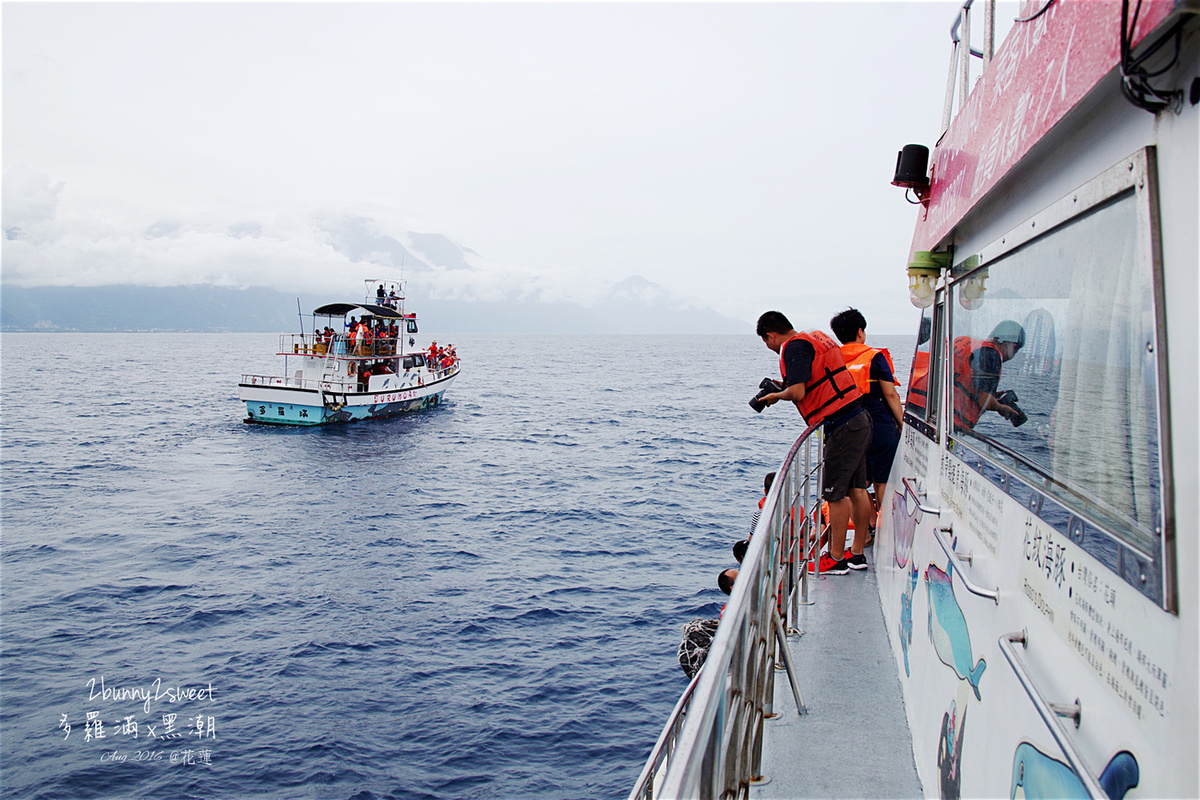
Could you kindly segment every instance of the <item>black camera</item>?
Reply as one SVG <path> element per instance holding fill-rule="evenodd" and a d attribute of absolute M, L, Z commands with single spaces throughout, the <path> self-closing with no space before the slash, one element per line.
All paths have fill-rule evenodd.
<path fill-rule="evenodd" d="M 766 406 L 766 404 L 762 402 L 761 398 L 768 394 L 782 391 L 784 387 L 776 381 L 765 377 L 759 385 L 760 390 L 754 397 L 749 400 L 750 407 L 757 413 L 761 413 Z"/>
<path fill-rule="evenodd" d="M 1012 415 L 1006 415 L 1006 418 L 1011 422 L 1014 427 L 1018 427 L 1026 422 L 1028 419 L 1027 415 L 1021 410 L 1017 403 L 1019 398 L 1014 390 L 1006 390 L 995 396 L 996 401 L 1011 408 L 1016 412 Z"/>

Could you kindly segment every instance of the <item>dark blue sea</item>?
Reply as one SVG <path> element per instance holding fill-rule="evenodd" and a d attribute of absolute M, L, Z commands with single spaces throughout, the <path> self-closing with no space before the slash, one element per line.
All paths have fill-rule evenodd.
<path fill-rule="evenodd" d="M 765 473 L 775 467 L 804 426 L 795 411 L 781 404 L 757 416 L 746 404 L 762 377 L 777 374 L 777 359 L 753 336 L 450 336 L 465 363 L 441 407 L 402 418 L 305 431 L 244 425 L 235 387 L 242 372 L 276 372 L 274 334 L 4 334 L 3 338 L 2 547 L 0 554 L 0 792 L 9 798 L 624 798 L 686 681 L 675 659 L 681 623 L 718 612 L 717 571 L 732 564 L 729 545 L 746 534 Z M 912 337 L 881 337 L 906 380 Z"/>

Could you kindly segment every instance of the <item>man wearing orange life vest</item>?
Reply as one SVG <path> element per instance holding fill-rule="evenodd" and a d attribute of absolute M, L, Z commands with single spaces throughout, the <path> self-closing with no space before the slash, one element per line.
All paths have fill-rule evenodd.
<path fill-rule="evenodd" d="M 763 395 L 758 399 L 768 407 L 781 400 L 793 402 L 809 425 L 822 424 L 824 433 L 824 484 L 821 492 L 830 509 L 830 557 L 823 557 L 818 567 L 822 573 L 845 574 L 851 569 L 867 569 L 867 564 L 862 552 L 869 526 L 871 506 L 866 490 L 868 482 L 865 454 L 871 440 L 871 421 L 861 404 L 861 394 L 845 365 L 839 346 L 831 337 L 819 331 L 797 332 L 782 313 L 769 310 L 758 319 L 756 331 L 768 348 L 780 355 L 780 367 L 784 387 L 782 391 Z M 855 534 L 850 558 L 842 558 L 848 524 L 852 514 L 855 522 Z"/>
<path fill-rule="evenodd" d="M 972 430 L 984 411 L 994 410 L 1007 420 L 1019 419 L 1022 415 L 1019 410 L 998 401 L 996 397 L 1002 364 L 1014 358 L 1025 342 L 1025 332 L 1021 325 L 1011 319 L 998 323 L 986 341 L 964 336 L 955 338 L 953 351 L 954 379 L 954 425 L 956 430 Z"/>
<path fill-rule="evenodd" d="M 854 377 L 857 387 L 864 393 L 863 404 L 872 419 L 872 439 L 866 455 L 869 477 L 875 488 L 875 513 L 879 510 L 898 446 L 903 418 L 902 406 L 895 388 L 894 366 L 887 350 L 871 348 L 865 345 L 866 318 L 856 309 L 849 308 L 831 319 L 831 329 L 842 344 L 841 350 L 848 369 Z"/>

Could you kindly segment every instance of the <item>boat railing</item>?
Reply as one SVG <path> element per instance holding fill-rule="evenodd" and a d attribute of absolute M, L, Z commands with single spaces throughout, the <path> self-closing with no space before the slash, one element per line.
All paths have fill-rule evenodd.
<path fill-rule="evenodd" d="M 323 391 L 327 393 L 355 393 L 363 391 L 362 385 L 357 377 L 353 376 L 338 377 L 324 376 L 317 378 L 271 375 L 243 374 L 240 381 L 241 385 L 291 388 Z M 456 361 L 445 368 L 431 369 L 424 373 L 412 373 L 410 378 L 405 381 L 405 372 L 398 376 L 404 381 L 398 386 L 387 391 L 401 391 L 419 388 L 431 383 L 456 375 L 460 369 L 459 363 Z"/>
<path fill-rule="evenodd" d="M 703 666 L 676 704 L 630 795 L 630 800 L 745 797 L 760 770 L 763 720 L 774 716 L 773 705 L 775 662 L 788 659 L 781 617 L 786 617 L 788 630 L 793 630 L 800 603 L 808 603 L 808 562 L 814 558 L 821 532 L 820 490 L 823 469 L 820 427 L 810 427 L 796 440 L 777 471 L 714 638 Z M 793 680 L 793 691 L 799 710 L 804 713 L 803 703 Z"/>
<path fill-rule="evenodd" d="M 955 18 L 950 31 L 953 47 L 947 80 L 941 128 L 942 134 L 948 129 L 953 118 L 955 96 L 957 87 L 958 110 L 962 110 L 971 94 L 970 67 L 972 57 L 981 58 L 984 71 L 988 67 L 994 54 L 995 26 L 995 0 L 983 0 L 983 33 L 982 50 L 974 49 L 971 44 L 971 12 L 974 0 L 963 0 L 959 13 Z"/>
<path fill-rule="evenodd" d="M 356 359 L 383 357 L 395 357 L 407 354 L 401 352 L 403 336 L 373 337 L 367 339 L 360 337 L 352 337 L 344 332 L 326 337 L 320 334 L 281 334 L 279 353 L 283 355 L 299 355 L 325 358 L 331 356 L 349 359 Z"/>
<path fill-rule="evenodd" d="M 340 379 L 332 380 L 248 374 L 243 374 L 240 381 L 240 385 L 289 388 L 313 390 L 322 390 L 326 392 L 344 393 L 361 391 L 359 382 L 355 379 Z"/>

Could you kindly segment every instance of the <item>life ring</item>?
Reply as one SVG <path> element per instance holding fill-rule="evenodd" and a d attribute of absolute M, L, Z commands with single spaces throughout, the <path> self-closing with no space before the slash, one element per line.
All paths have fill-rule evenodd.
<path fill-rule="evenodd" d="M 355 375 L 357 370 L 355 362 L 349 362 L 347 365 L 347 375 Z"/>

